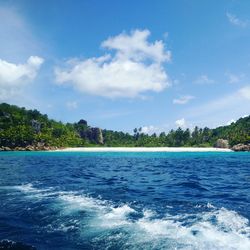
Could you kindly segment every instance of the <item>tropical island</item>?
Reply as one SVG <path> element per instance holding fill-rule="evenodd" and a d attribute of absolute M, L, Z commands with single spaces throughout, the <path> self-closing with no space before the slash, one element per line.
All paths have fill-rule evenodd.
<path fill-rule="evenodd" d="M 163 132 L 158 135 L 156 134 L 149 135 L 142 133 L 142 128 L 136 128 L 133 130 L 134 134 L 127 133 L 93 127 L 89 126 L 86 120 L 82 119 L 75 123 L 64 123 L 49 119 L 46 114 L 42 114 L 36 110 L 26 110 L 25 108 L 12 105 L 3 102 L 0 106 L 0 150 L 5 151 L 18 150 L 16 151 L 52 150 L 70 147 L 162 147 L 200 147 L 204 148 L 209 147 L 226 148 L 230 148 L 236 151 L 250 151 L 250 116 L 242 118 L 231 124 L 226 126 L 222 126 L 212 129 L 207 127 L 203 128 L 195 127 L 192 132 L 189 128 L 184 130 L 180 127 L 175 130 L 171 130 L 167 133 Z"/>

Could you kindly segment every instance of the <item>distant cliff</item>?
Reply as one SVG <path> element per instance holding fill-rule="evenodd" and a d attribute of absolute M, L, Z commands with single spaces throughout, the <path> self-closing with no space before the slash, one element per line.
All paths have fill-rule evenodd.
<path fill-rule="evenodd" d="M 177 128 L 177 130 L 172 130 L 168 133 L 163 132 L 158 135 L 154 134 L 150 135 L 142 133 L 141 128 L 135 129 L 133 135 L 127 133 L 97 128 L 89 126 L 86 120 L 82 119 L 76 123 L 68 123 L 66 124 L 50 119 L 45 115 L 36 110 L 28 110 L 12 105 L 2 103 L 0 106 L 0 150 L 9 150 L 13 149 L 20 150 L 45 150 L 54 149 L 60 147 L 98 146 L 131 146 L 160 147 L 164 146 L 175 147 L 191 146 L 206 147 L 212 146 L 225 147 L 233 147 L 237 150 L 246 150 L 250 147 L 245 145 L 250 145 L 250 115 L 244 118 L 240 118 L 238 121 L 227 126 L 222 126 L 215 129 L 203 128 L 194 127 L 194 130 Z"/>

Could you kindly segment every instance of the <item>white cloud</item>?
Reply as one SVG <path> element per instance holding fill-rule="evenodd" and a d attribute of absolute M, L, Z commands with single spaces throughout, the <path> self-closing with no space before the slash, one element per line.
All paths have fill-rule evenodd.
<path fill-rule="evenodd" d="M 159 135 L 160 133 L 165 131 L 166 132 L 169 128 L 170 127 L 166 124 L 161 124 L 163 125 L 155 126 L 156 125 L 143 126 L 141 131 L 142 133 L 152 135 L 154 133 L 155 133 Z"/>
<path fill-rule="evenodd" d="M 228 82 L 231 83 L 239 83 L 244 76 L 244 74 L 236 75 L 237 74 L 228 73 L 228 72 L 225 74 L 228 78 Z"/>
<path fill-rule="evenodd" d="M 175 121 L 176 126 L 182 128 L 186 128 L 187 126 L 186 120 L 183 118 Z"/>
<path fill-rule="evenodd" d="M 4 60 L 0 59 L 0 89 L 1 87 L 0 99 L 3 100 L 8 99 L 9 97 L 14 95 L 20 91 L 22 87 L 23 86 L 32 81 L 36 76 L 38 71 L 44 60 L 40 57 L 36 56 L 30 56 L 25 64 L 16 64 L 8 62 Z"/>
<path fill-rule="evenodd" d="M 188 109 L 185 112 L 189 120 L 196 121 L 193 123 L 197 124 L 197 121 L 202 121 L 201 126 L 209 126 L 215 127 L 222 124 L 226 124 L 227 120 L 233 119 L 230 117 L 241 117 L 246 114 L 249 114 L 250 108 L 249 110 L 250 104 L 250 85 L 247 85 L 237 90 L 232 93 L 226 94 L 216 99 L 210 101 L 202 105 L 202 104 L 196 107 Z"/>
<path fill-rule="evenodd" d="M 156 127 L 152 125 L 148 125 L 150 126 L 143 126 L 141 132 L 145 134 L 152 134 L 158 132 L 159 129 Z"/>
<path fill-rule="evenodd" d="M 248 86 L 246 86 L 242 88 L 238 91 L 238 93 L 241 97 L 246 99 L 249 100 L 250 100 L 250 85 Z"/>
<path fill-rule="evenodd" d="M 148 38 L 151 33 L 147 30 L 134 30 L 130 34 L 122 33 L 117 36 L 109 38 L 100 44 L 103 48 L 114 51 L 114 54 L 107 54 L 103 56 L 95 58 L 95 57 L 80 61 L 81 60 L 68 61 L 68 68 L 64 69 L 56 68 L 55 70 L 56 80 L 59 84 L 70 83 L 73 87 L 81 92 L 110 98 L 121 97 L 135 97 L 139 96 L 144 92 L 150 91 L 160 92 L 171 84 L 163 66 L 164 62 L 170 61 L 171 55 L 170 51 L 166 51 L 162 41 L 156 41 L 152 43 L 148 42 Z"/>
<path fill-rule="evenodd" d="M 223 110 L 223 111 L 231 107 L 237 107 L 243 110 L 245 109 L 245 106 L 244 105 L 250 101 L 250 85 L 246 85 L 246 86 L 239 89 L 233 93 L 223 96 L 204 105 L 200 106 L 197 110 L 204 114 L 209 111 L 209 113 L 214 113 L 214 112 L 219 110 Z M 249 111 L 249 106 L 246 107 Z"/>
<path fill-rule="evenodd" d="M 237 26 L 243 27 L 243 28 L 247 26 L 248 25 L 248 21 L 244 21 L 240 19 L 236 16 L 230 13 L 226 13 L 226 15 L 230 23 Z"/>
<path fill-rule="evenodd" d="M 43 62 L 43 58 L 35 56 L 31 56 L 27 61 L 25 64 L 18 64 L 10 63 L 1 59 L 0 60 L 0 82 L 1 86 L 8 85 L 14 85 L 18 84 L 22 81 L 29 80 L 31 80 L 35 78 L 38 70 Z"/>
<path fill-rule="evenodd" d="M 207 75 L 203 74 L 204 75 L 200 75 L 194 82 L 194 83 L 199 84 L 213 84 L 215 81 L 214 80 L 209 78 Z"/>
<path fill-rule="evenodd" d="M 0 4 L 0 79 L 0 101 L 2 101 L 31 108 L 38 107 L 40 91 L 45 87 L 37 88 L 37 86 L 45 86 L 47 83 L 37 80 L 35 85 L 30 85 L 31 81 L 35 78 L 39 69 L 39 58 L 34 56 L 30 57 L 32 55 L 43 55 L 48 53 L 48 45 L 43 43 L 41 39 L 37 39 L 35 27 L 29 23 L 21 13 L 18 7 L 17 9 L 14 4 Z"/>
<path fill-rule="evenodd" d="M 133 30 L 130 34 L 122 33 L 114 37 L 111 37 L 104 41 L 101 45 L 104 48 L 117 51 L 116 56 L 117 57 L 124 60 L 131 59 L 135 61 L 140 62 L 146 59 L 152 60 L 158 62 L 170 61 L 171 57 L 170 51 L 165 51 L 164 44 L 161 40 L 150 44 L 147 40 L 150 35 L 150 30 Z"/>
<path fill-rule="evenodd" d="M 66 103 L 67 108 L 71 110 L 79 108 L 78 107 L 78 103 L 75 101 L 70 101 Z"/>
<path fill-rule="evenodd" d="M 230 124 L 237 122 L 233 119 L 232 119 L 225 124 L 227 125 L 232 125 Z"/>
<path fill-rule="evenodd" d="M 181 96 L 180 98 L 176 99 L 173 100 L 173 104 L 180 104 L 181 105 L 186 104 L 193 99 L 194 99 L 194 96 L 188 95 L 184 95 L 186 96 Z"/>

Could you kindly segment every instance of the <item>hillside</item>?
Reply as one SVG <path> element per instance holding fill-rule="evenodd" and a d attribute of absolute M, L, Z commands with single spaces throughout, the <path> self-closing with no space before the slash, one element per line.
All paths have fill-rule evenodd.
<path fill-rule="evenodd" d="M 213 129 L 196 127 L 192 132 L 188 129 L 184 130 L 180 128 L 176 130 L 172 130 L 167 134 L 163 132 L 159 135 L 149 135 L 141 133 L 141 128 L 135 129 L 133 135 L 126 133 L 92 127 L 88 125 L 87 121 L 82 119 L 76 123 L 68 123 L 66 124 L 50 119 L 45 115 L 36 110 L 28 110 L 12 105 L 2 103 L 0 106 L 0 147 L 7 147 L 11 149 L 15 148 L 19 149 L 26 148 L 30 150 L 37 149 L 50 149 L 47 147 L 68 147 L 91 146 L 137 146 L 156 147 L 167 146 L 171 147 L 192 146 L 196 146 L 203 147 L 212 146 L 216 143 L 217 139 L 225 139 L 229 141 L 230 146 L 241 143 L 246 144 L 250 144 L 250 116 L 242 118 L 228 126 L 224 126 Z"/>
<path fill-rule="evenodd" d="M 47 115 L 42 114 L 36 110 L 28 110 L 4 103 L 0 104 L 0 145 L 3 146 L 12 148 L 17 147 L 25 147 L 29 145 L 41 145 L 62 147 L 71 146 L 88 146 L 92 144 L 97 144 L 102 143 L 101 133 L 100 129 L 88 126 L 86 121 L 81 120 L 77 123 L 71 124 L 70 123 L 64 124 L 48 118 Z"/>

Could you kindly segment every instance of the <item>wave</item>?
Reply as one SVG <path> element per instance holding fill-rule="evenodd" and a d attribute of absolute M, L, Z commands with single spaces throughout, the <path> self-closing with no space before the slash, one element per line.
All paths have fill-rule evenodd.
<path fill-rule="evenodd" d="M 53 189 L 51 188 L 46 188 L 40 189 L 36 187 L 34 187 L 34 185 L 30 183 L 26 184 L 10 187 L 15 189 L 17 190 L 27 194 L 31 196 L 36 197 L 34 196 L 39 197 L 48 196 L 49 192 Z"/>
<path fill-rule="evenodd" d="M 94 198 L 88 195 L 75 192 L 57 192 L 52 189 L 36 189 L 32 184 L 28 184 L 15 188 L 36 198 L 41 193 L 45 199 L 53 196 L 55 205 L 60 211 L 60 219 L 57 224 L 49 225 L 50 229 L 66 231 L 74 229 L 79 232 L 80 237 L 84 238 L 87 233 L 92 244 L 98 246 L 100 242 L 108 248 L 111 247 L 123 249 L 162 249 L 166 248 L 171 249 L 237 249 L 244 250 L 250 249 L 250 229 L 248 219 L 242 216 L 235 211 L 229 210 L 225 208 L 217 208 L 209 203 L 205 207 L 204 211 L 186 213 L 175 215 L 171 214 L 171 209 L 167 207 L 162 215 L 155 211 L 138 205 L 122 203 L 118 204 L 98 198 Z M 197 204 L 195 206 L 201 208 L 201 205 Z"/>

